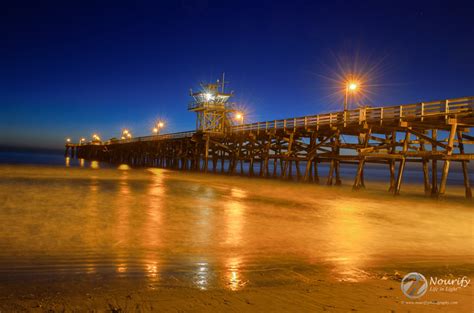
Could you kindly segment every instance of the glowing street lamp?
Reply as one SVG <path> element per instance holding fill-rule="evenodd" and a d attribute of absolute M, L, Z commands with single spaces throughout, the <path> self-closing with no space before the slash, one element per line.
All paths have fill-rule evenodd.
<path fill-rule="evenodd" d="M 164 123 L 161 121 L 159 121 L 159 123 L 158 121 L 153 129 L 153 133 L 157 135 L 159 135 L 159 134 L 161 130 L 164 126 Z"/>
<path fill-rule="evenodd" d="M 357 82 L 351 81 L 349 82 L 348 82 L 345 89 L 344 104 L 344 111 L 347 111 L 348 109 L 348 96 L 349 92 L 355 93 L 358 88 L 359 87 Z"/>
<path fill-rule="evenodd" d="M 123 129 L 122 131 L 121 138 L 123 140 L 129 138 L 133 137 L 132 136 L 131 132 L 127 129 Z"/>
<path fill-rule="evenodd" d="M 241 112 L 237 112 L 234 117 L 236 119 L 234 120 L 240 121 L 241 124 L 245 123 L 244 122 L 244 116 Z"/>
<path fill-rule="evenodd" d="M 70 143 L 71 141 L 70 137 L 69 139 L 68 137 L 66 140 L 67 143 Z"/>
<path fill-rule="evenodd" d="M 85 138 L 81 138 L 80 141 L 81 144 L 85 143 L 86 139 Z"/>
<path fill-rule="evenodd" d="M 100 141 L 100 137 L 96 134 L 93 134 L 92 139 L 95 141 Z"/>

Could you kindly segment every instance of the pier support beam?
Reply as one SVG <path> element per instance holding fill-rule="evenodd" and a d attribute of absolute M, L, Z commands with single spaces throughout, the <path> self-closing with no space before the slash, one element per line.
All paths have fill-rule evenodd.
<path fill-rule="evenodd" d="M 432 172 L 431 196 L 434 197 L 438 197 L 438 178 L 437 180 L 438 175 L 437 164 L 437 160 L 433 158 L 432 163 L 432 167 L 431 174 Z M 432 129 L 432 139 L 437 142 L 437 129 Z M 432 144 L 432 154 L 436 153 L 437 149 L 437 145 L 433 143 Z"/>
<path fill-rule="evenodd" d="M 203 168 L 204 172 L 206 172 L 208 171 L 209 155 L 209 149 L 210 137 L 208 136 L 205 137 L 204 154 L 204 164 Z"/>
<path fill-rule="evenodd" d="M 284 163 L 283 171 L 282 175 L 283 179 L 288 178 L 288 173 L 290 166 L 290 162 L 289 158 L 291 157 L 293 141 L 294 139 L 294 132 L 290 133 L 288 141 L 288 145 Z"/>
<path fill-rule="evenodd" d="M 445 193 L 448 174 L 449 173 L 450 161 L 451 160 L 447 159 L 444 162 L 441 180 L 440 184 L 439 193 L 440 195 L 444 195 Z M 451 126 L 451 128 L 448 139 L 448 146 L 446 150 L 445 155 L 448 156 L 452 155 L 452 153 L 454 145 L 454 140 L 456 133 L 457 128 L 457 124 L 455 121 Z"/>
<path fill-rule="evenodd" d="M 466 198 L 472 200 L 472 190 L 471 190 L 469 177 L 468 170 L 468 161 L 462 161 L 462 167 L 463 175 L 465 190 L 465 194 Z M 458 144 L 459 146 L 460 154 L 465 154 L 463 140 L 462 132 L 461 131 L 457 131 Z"/>
<path fill-rule="evenodd" d="M 426 196 L 430 195 L 431 188 L 429 174 L 428 161 L 424 156 L 422 159 L 423 176 L 424 186 L 424 191 Z M 422 152 L 426 151 L 425 148 L 424 140 L 422 137 L 418 137 L 420 144 L 420 151 Z"/>
<path fill-rule="evenodd" d="M 365 157 L 361 152 L 365 150 L 359 149 L 359 161 L 355 179 L 353 186 L 353 190 L 357 190 L 361 188 L 361 187 L 365 187 L 364 180 L 363 175 L 364 177 L 364 173 Z M 372 132 L 373 131 L 369 128 L 366 132 L 359 135 L 359 143 L 361 143 L 363 148 L 364 149 L 368 147 L 370 139 Z"/>
<path fill-rule="evenodd" d="M 394 193 L 394 195 L 399 195 L 400 193 L 401 186 L 406 162 L 406 153 L 408 149 L 408 146 L 410 138 L 410 133 L 407 129 L 406 132 L 402 151 L 403 155 L 403 156 L 400 162 L 399 169 L 399 170 L 396 183 Z"/>

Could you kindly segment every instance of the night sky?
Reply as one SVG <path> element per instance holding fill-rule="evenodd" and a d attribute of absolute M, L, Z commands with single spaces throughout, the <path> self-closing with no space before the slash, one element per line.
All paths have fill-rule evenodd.
<path fill-rule="evenodd" d="M 364 103 L 376 106 L 393 105 L 474 95 L 474 6 L 471 2 L 442 1 L 416 2 L 387 1 L 367 2 L 328 1 L 325 5 L 315 1 L 251 1 L 167 1 L 173 4 L 162 4 L 158 1 L 125 3 L 100 1 L 36 1 L 31 3 L 20 1 L 3 1 L 0 7 L 0 144 L 41 147 L 62 147 L 67 136 L 75 141 L 96 132 L 104 139 L 120 136 L 120 128 L 128 127 L 136 135 L 148 135 L 155 119 L 165 118 L 167 132 L 191 130 L 195 127 L 195 114 L 187 111 L 189 88 L 197 89 L 200 81 L 214 81 L 225 71 L 230 90 L 236 91 L 234 100 L 248 110 L 248 121 L 269 120 L 339 110 L 342 105 L 342 96 L 337 93 L 338 81 L 346 71 L 362 72 L 368 76 Z"/>

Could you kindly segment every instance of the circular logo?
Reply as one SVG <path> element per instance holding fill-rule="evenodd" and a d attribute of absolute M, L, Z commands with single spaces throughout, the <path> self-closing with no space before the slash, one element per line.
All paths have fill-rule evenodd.
<path fill-rule="evenodd" d="M 413 299 L 418 298 L 424 295 L 428 288 L 428 283 L 425 277 L 421 273 L 413 272 L 408 274 L 402 279 L 401 284 L 401 289 L 404 294 L 409 298 Z"/>

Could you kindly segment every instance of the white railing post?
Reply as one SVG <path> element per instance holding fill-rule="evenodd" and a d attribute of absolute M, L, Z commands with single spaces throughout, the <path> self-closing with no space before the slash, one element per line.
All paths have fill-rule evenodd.
<path fill-rule="evenodd" d="M 448 119 L 449 111 L 449 100 L 445 100 L 445 117 L 446 121 Z"/>
<path fill-rule="evenodd" d="M 361 124 L 366 121 L 366 112 L 367 108 L 360 108 L 359 111 L 359 124 Z"/>
<path fill-rule="evenodd" d="M 421 106 L 421 114 L 420 121 L 423 122 L 424 118 L 424 104 L 422 101 Z"/>

